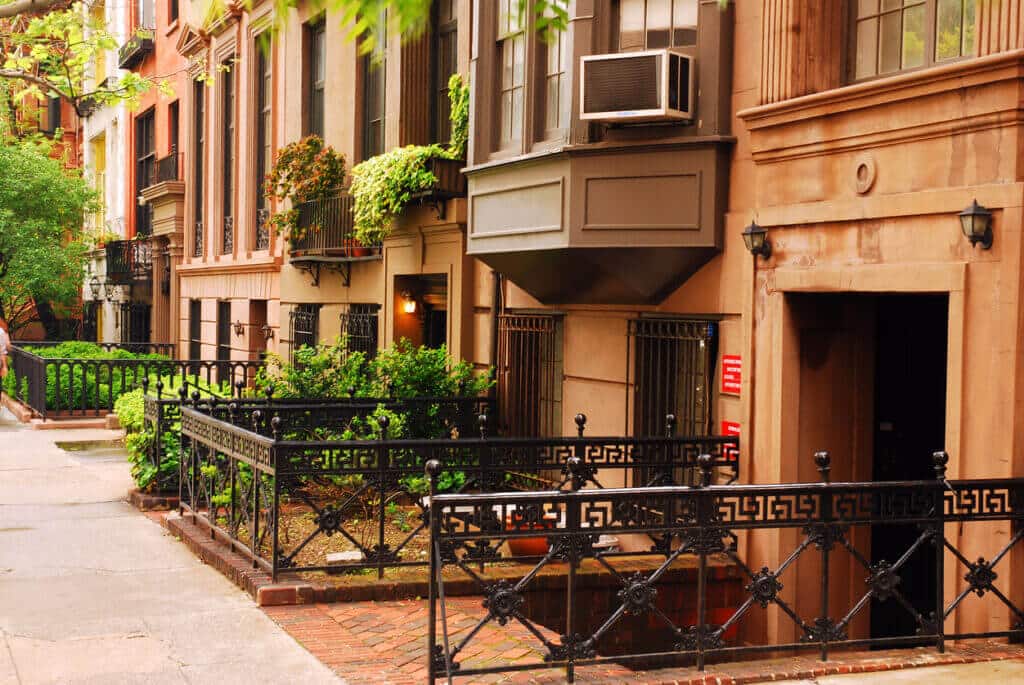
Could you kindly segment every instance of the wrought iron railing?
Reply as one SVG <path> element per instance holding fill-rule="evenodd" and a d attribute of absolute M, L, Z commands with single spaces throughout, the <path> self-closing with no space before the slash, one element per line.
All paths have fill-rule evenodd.
<path fill-rule="evenodd" d="M 563 668 L 570 683 L 581 665 L 607 663 L 705 666 L 710 658 L 729 659 L 757 653 L 814 650 L 826 661 L 832 649 L 932 645 L 941 651 L 946 640 L 985 637 L 1024 638 L 1024 611 L 1012 601 L 1006 581 L 1010 556 L 1024 537 L 1024 479 L 945 481 L 946 454 L 934 456 L 936 481 L 829 483 L 829 456 L 822 451 L 814 456 L 824 482 L 774 485 L 710 485 L 712 457 L 699 458 L 702 475 L 699 486 L 431 496 L 431 574 L 428 648 L 430 679 L 551 668 Z M 602 536 L 648 536 L 661 560 L 647 572 L 625 573 L 615 555 L 597 544 Z M 543 624 L 526 616 L 535 577 L 558 564 L 564 608 Z M 612 579 L 614 598 L 606 610 L 579 605 L 577 572 L 584 563 L 601 567 Z M 744 596 L 725 612 L 710 613 L 712 564 L 730 564 L 741 574 Z M 446 618 L 445 587 L 468 579 L 485 598 L 477 615 L 452 626 Z M 482 663 L 473 659 L 474 647 L 483 640 L 499 641 L 514 634 L 521 648 L 514 663 Z M 871 636 L 866 614 L 891 606 L 907 617 L 908 629 L 901 635 Z M 892 558 L 872 558 L 869 541 L 897 530 L 908 533 L 905 542 Z M 544 554 L 529 559 L 500 554 L 503 543 L 539 537 Z M 679 564 L 696 570 L 695 584 L 658 589 L 660 578 Z M 991 623 L 960 621 L 956 613 L 970 601 Z M 919 558 L 930 559 L 930 572 L 918 576 L 909 571 Z M 682 607 L 668 602 L 676 592 L 694 593 Z M 446 466 L 433 462 L 427 466 L 435 484 Z M 766 618 L 781 622 L 771 638 L 764 628 Z M 526 564 L 510 575 L 510 561 Z"/>
<path fill-rule="evenodd" d="M 427 565 L 427 505 L 423 466 L 432 459 L 443 464 L 443 480 L 449 489 L 483 492 L 545 488 L 575 490 L 629 481 L 640 464 L 648 466 L 650 480 L 642 484 L 673 483 L 705 453 L 715 454 L 712 464 L 734 478 L 739 470 L 730 450 L 736 439 L 675 437 L 627 438 L 583 437 L 584 418 L 580 416 L 578 437 L 535 439 L 488 437 L 486 431 L 487 417 L 475 413 L 491 406 L 484 398 L 426 398 L 383 400 L 355 398 L 346 403 L 318 404 L 300 400 L 287 404 L 249 400 L 225 404 L 198 400 L 181 412 L 183 448 L 180 497 L 182 512 L 276 578 L 280 572 L 375 569 L 380 577 L 387 568 Z M 381 406 L 401 416 L 406 435 L 426 436 L 416 439 L 391 439 L 389 417 L 380 413 Z M 327 553 L 348 553 L 344 558 L 332 562 Z M 361 431 L 370 439 L 348 439 Z"/>
<path fill-rule="evenodd" d="M 106 273 L 108 283 L 124 284 L 136 280 L 146 280 L 152 275 L 152 257 L 151 246 L 148 240 L 123 240 L 108 242 L 105 247 L 106 255 Z"/>
<path fill-rule="evenodd" d="M 346 192 L 340 191 L 333 197 L 296 204 L 295 208 L 298 212 L 297 223 L 300 237 L 291 240 L 290 253 L 293 261 L 315 257 L 332 257 L 340 259 L 359 259 L 380 257 L 381 245 L 364 246 L 356 241 L 354 235 L 354 198 Z"/>
<path fill-rule="evenodd" d="M 182 154 L 173 152 L 172 153 L 158 160 L 153 168 L 153 177 L 151 180 L 150 185 L 163 182 L 169 182 L 182 180 L 181 173 L 183 169 L 182 158 Z"/>
<path fill-rule="evenodd" d="M 234 244 L 234 216 L 226 216 L 223 218 L 222 231 L 222 254 L 227 255 L 231 254 L 233 252 Z"/>
<path fill-rule="evenodd" d="M 181 363 L 170 359 L 152 358 L 118 359 L 75 359 L 42 357 L 15 344 L 10 354 L 18 363 L 12 367 L 11 394 L 43 418 L 91 416 L 102 416 L 112 411 L 114 403 L 121 395 L 136 388 L 145 376 L 170 374 Z"/>
<path fill-rule="evenodd" d="M 203 255 L 204 247 L 204 237 L 203 222 L 199 220 L 194 222 L 193 235 L 193 257 L 199 257 Z"/>
<path fill-rule="evenodd" d="M 265 208 L 261 208 L 256 211 L 255 243 L 254 246 L 256 250 L 265 250 L 269 248 L 270 242 L 269 222 L 270 214 L 269 210 Z"/>

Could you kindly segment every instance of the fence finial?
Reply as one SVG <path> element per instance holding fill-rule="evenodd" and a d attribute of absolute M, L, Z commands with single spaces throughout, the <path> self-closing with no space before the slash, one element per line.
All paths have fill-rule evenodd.
<path fill-rule="evenodd" d="M 480 413 L 477 418 L 477 421 L 479 432 L 481 439 L 486 438 L 488 424 L 489 418 L 486 413 Z"/>
<path fill-rule="evenodd" d="M 240 379 L 235 382 L 236 398 L 242 398 L 242 392 L 245 386 L 245 380 Z"/>
<path fill-rule="evenodd" d="M 273 383 L 268 383 L 264 390 L 264 394 L 268 403 L 272 400 L 273 396 L 274 388 Z"/>
<path fill-rule="evenodd" d="M 700 471 L 700 486 L 705 487 L 709 486 L 711 482 L 712 470 L 714 461 L 712 455 L 706 453 L 698 456 L 697 459 L 697 464 Z"/>
<path fill-rule="evenodd" d="M 232 425 L 236 425 L 235 420 L 236 413 L 238 408 L 238 403 L 233 401 L 228 404 L 229 421 Z"/>
<path fill-rule="evenodd" d="M 668 413 L 665 418 L 666 418 L 666 437 L 674 437 L 676 428 L 677 420 L 676 416 L 672 413 Z"/>
<path fill-rule="evenodd" d="M 178 389 L 178 394 L 181 402 L 186 402 L 188 393 L 186 385 L 182 384 Z"/>
<path fill-rule="evenodd" d="M 140 382 L 144 391 L 144 393 L 148 394 L 148 388 L 150 381 L 148 376 L 144 376 Z"/>
<path fill-rule="evenodd" d="M 814 460 L 820 475 L 823 482 L 827 483 L 830 482 L 830 465 L 831 461 L 829 451 L 819 451 L 814 453 Z"/>
<path fill-rule="evenodd" d="M 263 414 L 261 410 L 254 410 L 251 417 L 254 432 L 259 433 L 259 427 L 263 417 Z"/>
<path fill-rule="evenodd" d="M 270 422 L 272 435 L 275 441 L 277 440 L 280 432 L 281 420 L 280 415 L 276 415 L 272 417 Z"/>
<path fill-rule="evenodd" d="M 387 440 L 387 432 L 390 425 L 390 418 L 385 414 L 380 416 L 377 420 L 381 432 L 380 439 L 383 440 Z"/>
<path fill-rule="evenodd" d="M 164 384 L 162 380 L 158 379 L 155 386 L 156 388 L 156 394 L 158 399 L 162 398 L 162 393 L 164 388 Z M 144 379 L 145 382 L 149 379 Z"/>
<path fill-rule="evenodd" d="M 199 391 L 196 389 L 192 391 L 191 396 L 193 407 L 198 407 L 199 401 L 201 396 Z"/>
<path fill-rule="evenodd" d="M 933 467 L 936 475 L 936 479 L 942 481 L 946 481 L 947 464 L 949 460 L 948 454 L 944 451 L 937 451 L 932 454 L 933 462 Z"/>
<path fill-rule="evenodd" d="M 583 437 L 586 423 L 587 419 L 586 415 L 582 413 L 578 413 L 574 418 L 575 423 L 577 427 L 578 437 Z"/>

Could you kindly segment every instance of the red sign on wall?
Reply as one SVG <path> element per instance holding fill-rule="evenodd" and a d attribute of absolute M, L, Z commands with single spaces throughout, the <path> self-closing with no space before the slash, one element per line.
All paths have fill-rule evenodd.
<path fill-rule="evenodd" d="M 721 436 L 740 436 L 740 423 L 733 421 L 722 421 L 721 426 Z M 732 461 L 738 460 L 739 454 L 738 445 L 724 445 L 722 453 L 723 458 Z"/>
<path fill-rule="evenodd" d="M 721 385 L 721 392 L 725 394 L 730 394 L 739 395 L 741 390 L 742 364 L 741 355 L 722 355 L 722 362 Z"/>

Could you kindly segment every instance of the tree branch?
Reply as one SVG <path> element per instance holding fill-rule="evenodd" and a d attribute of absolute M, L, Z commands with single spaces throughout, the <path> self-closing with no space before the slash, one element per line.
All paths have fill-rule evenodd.
<path fill-rule="evenodd" d="M 0 78 L 4 78 L 22 80 L 38 86 L 46 93 L 53 93 L 63 98 L 67 99 L 67 95 L 61 92 L 49 81 L 44 78 L 28 72 L 12 69 L 0 69 Z M 0 4 L 0 8 L 5 7 Z"/>
<path fill-rule="evenodd" d="M 6 18 L 15 17 L 22 14 L 40 12 L 51 8 L 64 2 L 64 0 L 15 0 L 15 1 L 4 5 L 0 5 L 0 18 Z"/>

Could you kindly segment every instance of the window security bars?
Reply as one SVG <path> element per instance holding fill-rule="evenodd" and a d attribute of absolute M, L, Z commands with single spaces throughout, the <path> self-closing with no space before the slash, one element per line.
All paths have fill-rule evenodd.
<path fill-rule="evenodd" d="M 429 639 L 430 679 L 560 667 L 572 683 L 578 666 L 603 662 L 693 664 L 702 670 L 708 658 L 774 651 L 817 650 L 824 661 L 833 648 L 933 645 L 941 652 L 946 640 L 985 637 L 1024 638 L 1024 611 L 1009 599 L 1005 579 L 1010 554 L 1024 538 L 1024 479 L 945 481 L 946 453 L 935 453 L 936 481 L 828 483 L 829 459 L 825 452 L 814 455 L 824 483 L 709 486 L 711 459 L 701 458 L 703 478 L 698 487 L 643 488 L 556 493 L 508 493 L 432 496 Z M 563 563 L 561 577 L 566 609 L 555 632 L 526 617 L 531 582 L 544 567 Z M 613 554 L 596 545 L 602 536 L 628 535 L 649 535 L 661 562 L 650 572 L 626 573 Z M 584 561 L 606 570 L 619 588 L 607 612 L 578 606 L 576 573 Z M 512 664 L 480 666 L 462 660 L 479 640 L 502 640 L 508 635 L 534 643 L 532 653 Z M 468 578 L 486 598 L 473 624 L 450 627 L 445 616 L 445 586 Z M 708 608 L 715 564 L 731 564 L 741 575 L 745 596 L 714 621 Z M 669 607 L 673 588 L 658 589 L 659 580 L 673 564 L 686 561 L 696 567 L 696 613 Z M 864 614 L 887 604 L 909 614 L 916 630 L 906 635 L 870 638 L 863 628 Z M 778 566 L 758 568 L 747 563 L 736 540 L 741 535 L 755 537 L 770 533 L 787 547 Z M 913 530 L 912 540 L 899 558 L 871 560 L 865 540 L 897 528 Z M 990 631 L 957 632 L 956 612 L 964 605 L 983 602 L 1004 617 Z M 536 536 L 540 522 L 548 522 L 544 556 L 514 559 L 499 554 L 498 547 L 507 540 Z M 773 606 L 795 635 L 762 642 L 750 618 Z M 912 558 L 933 556 L 933 579 L 907 577 Z M 625 630 L 640 631 L 628 653 L 608 654 L 607 647 Z M 915 604 L 908 599 L 913 583 L 931 581 L 936 592 Z M 821 580 L 817 588 L 798 587 L 797 568 Z M 506 568 L 518 559 L 523 575 L 493 574 L 497 560 Z M 742 642 L 734 636 L 737 631 L 751 631 Z M 429 471 L 437 475 L 443 467 L 431 463 Z M 960 531 L 971 531 L 967 546 Z M 945 580 L 956 577 L 951 593 Z M 629 620 L 640 616 L 641 628 Z"/>
<path fill-rule="evenodd" d="M 562 380 L 563 369 L 562 350 L 561 317 L 553 315 L 512 313 L 498 316 L 498 358 L 496 366 L 499 413 L 503 420 L 503 433 L 512 436 L 554 436 L 561 432 Z"/>
<path fill-rule="evenodd" d="M 632 409 L 632 430 L 635 435 L 654 435 L 664 432 L 664 417 L 668 414 L 676 415 L 680 432 L 697 435 L 710 434 L 712 430 L 711 399 L 714 365 L 717 354 L 717 324 L 713 321 L 651 318 L 631 320 L 628 327 L 629 341 L 627 367 L 627 407 Z M 633 369 L 633 377 L 629 377 L 629 369 Z"/>
<path fill-rule="evenodd" d="M 132 344 L 149 343 L 151 336 L 151 305 L 145 303 L 131 302 L 121 303 L 121 311 L 120 315 L 122 343 Z"/>
<path fill-rule="evenodd" d="M 194 223 L 193 234 L 193 257 L 201 257 L 203 254 L 204 238 L 203 221 L 198 220 Z"/>
<path fill-rule="evenodd" d="M 319 342 L 319 318 L 320 304 L 298 304 L 290 313 L 290 333 L 292 357 L 294 360 L 294 352 L 304 346 L 315 347 Z"/>
<path fill-rule="evenodd" d="M 427 518 L 423 467 L 430 459 L 441 462 L 447 487 L 468 493 L 532 489 L 578 490 L 615 482 L 641 462 L 661 474 L 654 482 L 671 482 L 673 472 L 693 466 L 700 454 L 710 454 L 711 465 L 736 478 L 737 466 L 727 453 L 735 438 L 697 438 L 666 436 L 649 438 L 583 437 L 585 418 L 580 416 L 578 437 L 535 439 L 489 437 L 486 418 L 475 415 L 491 408 L 486 398 L 355 399 L 323 401 L 242 400 L 225 404 L 200 399 L 181 410 L 183 442 L 180 499 L 183 512 L 276 578 L 278 573 L 373 568 L 382 576 L 386 568 L 427 565 Z M 379 404 L 406 415 L 407 433 L 424 437 L 409 439 L 388 439 L 388 420 L 381 420 L 382 437 L 372 440 L 340 440 L 356 418 L 373 412 Z M 355 551 L 356 560 L 331 564 L 325 558 L 331 544 L 335 551 Z M 293 504 L 283 514 L 278 505 L 283 497 Z M 351 484 L 345 487 L 323 487 L 330 482 Z"/>
<path fill-rule="evenodd" d="M 234 247 L 234 216 L 225 216 L 223 219 L 222 242 L 222 254 L 229 255 L 233 253 Z"/>
<path fill-rule="evenodd" d="M 256 216 L 256 223 L 255 246 L 255 250 L 265 250 L 269 249 L 270 241 L 270 235 L 268 223 L 270 214 L 269 209 L 258 209 Z"/>
<path fill-rule="evenodd" d="M 369 359 L 375 358 L 378 350 L 378 313 L 381 305 L 371 303 L 369 304 L 350 304 L 347 310 L 340 315 L 340 333 L 345 336 L 348 352 L 362 352 Z"/>

